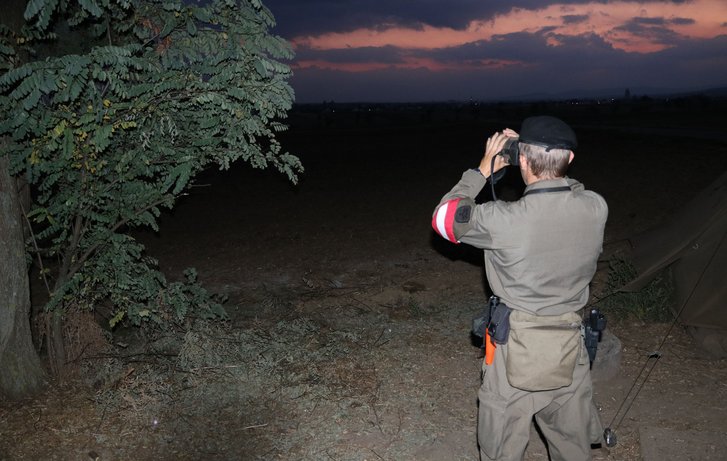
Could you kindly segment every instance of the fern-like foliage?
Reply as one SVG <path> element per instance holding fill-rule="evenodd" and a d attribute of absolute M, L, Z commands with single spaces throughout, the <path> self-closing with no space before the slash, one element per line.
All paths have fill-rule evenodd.
<path fill-rule="evenodd" d="M 169 284 L 158 271 L 154 261 L 145 257 L 142 246 L 127 234 L 130 228 L 147 226 L 155 229 L 162 208 L 172 208 L 176 198 L 190 187 L 196 175 L 208 167 L 226 168 L 240 159 L 257 168 L 275 167 L 294 182 L 303 168 L 297 158 L 284 151 L 276 137 L 295 96 L 287 81 L 291 73 L 284 61 L 293 57 L 290 44 L 268 32 L 274 21 L 272 14 L 259 0 L 214 0 L 196 3 L 179 0 L 29 0 L 25 14 L 28 25 L 21 35 L 0 27 L 0 135 L 11 139 L 7 149 L 16 175 L 24 175 L 36 189 L 35 204 L 29 215 L 43 254 L 60 260 L 54 292 L 48 307 L 90 306 L 103 300 L 112 302 L 117 312 L 115 323 L 124 317 L 134 322 L 182 319 L 191 307 L 206 316 L 221 315 L 220 307 L 209 299 L 190 276 L 185 284 Z M 93 38 L 87 51 L 18 63 L 19 49 L 53 37 L 49 30 L 57 19 Z M 175 314 L 166 319 L 162 306 Z"/>

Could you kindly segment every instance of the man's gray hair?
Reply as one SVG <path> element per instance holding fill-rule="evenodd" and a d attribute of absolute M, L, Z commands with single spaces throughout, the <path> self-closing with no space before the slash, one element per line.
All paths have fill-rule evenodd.
<path fill-rule="evenodd" d="M 520 152 L 528 161 L 530 167 L 531 173 L 540 178 L 548 179 L 564 177 L 567 170 L 570 158 L 570 151 L 565 149 L 560 149 L 552 148 L 548 151 L 546 147 L 524 143 L 519 143 Z"/>

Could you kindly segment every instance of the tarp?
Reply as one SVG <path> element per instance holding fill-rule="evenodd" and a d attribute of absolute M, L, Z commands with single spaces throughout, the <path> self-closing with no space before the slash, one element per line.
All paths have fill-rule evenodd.
<path fill-rule="evenodd" d="M 675 310 L 683 309 L 678 321 L 688 326 L 713 329 L 727 333 L 727 171 L 659 226 L 630 239 L 633 247 L 633 260 L 638 273 L 638 278 L 625 287 L 623 291 L 634 291 L 643 287 L 662 270 L 671 266 L 675 289 Z"/>

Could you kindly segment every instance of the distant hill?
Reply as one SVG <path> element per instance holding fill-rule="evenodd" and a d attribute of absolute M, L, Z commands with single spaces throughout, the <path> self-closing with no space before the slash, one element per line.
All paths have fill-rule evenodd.
<path fill-rule="evenodd" d="M 620 99 L 625 97 L 627 89 L 631 98 L 644 96 L 655 97 L 681 97 L 701 94 L 702 95 L 713 97 L 727 97 L 727 87 L 723 87 L 693 90 L 668 88 L 631 87 L 633 88 L 576 90 L 556 93 L 531 93 L 515 96 L 499 98 L 498 101 L 510 102 L 521 101 L 551 101 L 577 99 Z"/>

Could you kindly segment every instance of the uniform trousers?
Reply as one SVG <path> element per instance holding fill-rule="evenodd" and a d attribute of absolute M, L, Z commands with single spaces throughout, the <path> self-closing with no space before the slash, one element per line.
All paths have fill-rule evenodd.
<path fill-rule="evenodd" d="M 521 461 L 529 440 L 531 423 L 533 416 L 547 441 L 551 461 L 583 461 L 591 459 L 591 444 L 600 444 L 603 430 L 592 396 L 592 384 L 588 357 L 585 347 L 581 347 L 574 371 L 572 383 L 568 386 L 553 390 L 539 391 L 526 391 L 512 387 L 507 380 L 505 365 L 508 351 L 506 345 L 497 345 L 492 365 L 483 365 L 483 381 L 478 393 L 479 402 L 478 421 L 478 439 L 482 461 Z"/>

